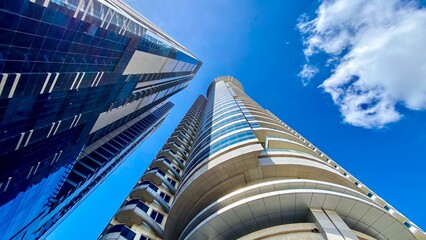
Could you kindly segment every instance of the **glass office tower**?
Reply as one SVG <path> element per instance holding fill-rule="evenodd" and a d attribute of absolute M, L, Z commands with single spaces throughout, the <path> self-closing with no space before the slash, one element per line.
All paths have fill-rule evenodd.
<path fill-rule="evenodd" d="M 159 126 L 174 105 L 166 100 L 187 86 L 198 70 L 202 63 L 186 49 L 120 0 L 5 0 L 0 3 L 0 216 L 3 221 L 0 227 L 0 239 L 30 239 L 42 237 L 80 202 L 139 144 Z"/>
<path fill-rule="evenodd" d="M 192 107 L 202 106 L 201 110 L 191 109 L 145 172 L 99 238 L 103 240 L 112 239 L 281 239 L 426 239 L 424 232 L 319 149 L 267 110 L 261 107 L 246 94 L 240 82 L 233 77 L 217 77 L 208 88 L 206 101 L 201 96 Z M 187 116 L 192 114 L 190 123 Z"/>

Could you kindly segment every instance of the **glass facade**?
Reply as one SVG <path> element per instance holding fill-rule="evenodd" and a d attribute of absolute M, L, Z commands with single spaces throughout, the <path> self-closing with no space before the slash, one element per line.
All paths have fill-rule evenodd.
<path fill-rule="evenodd" d="M 215 87 L 210 89 L 207 96 L 208 102 L 204 110 L 204 115 L 199 133 L 196 138 L 193 147 L 193 149 L 188 159 L 188 164 L 185 169 L 185 176 L 191 172 L 197 165 L 219 151 L 238 143 L 256 139 L 250 125 L 246 119 L 248 114 L 242 110 L 243 104 L 237 102 L 229 88 L 229 83 L 222 82 L 218 82 Z"/>
<path fill-rule="evenodd" d="M 168 98 L 185 88 L 198 70 L 202 63 L 182 46 L 121 1 L 45 0 L 7 0 L 0 2 L 0 190 L 0 217 L 9 220 L 0 227 L 4 239 L 14 238 L 33 239 L 47 233 L 120 163 L 129 152 L 151 133 L 154 126 L 159 126 L 173 105 L 165 102 Z M 30 199 L 38 199 L 34 204 Z M 147 66 L 144 61 L 153 63 Z"/>

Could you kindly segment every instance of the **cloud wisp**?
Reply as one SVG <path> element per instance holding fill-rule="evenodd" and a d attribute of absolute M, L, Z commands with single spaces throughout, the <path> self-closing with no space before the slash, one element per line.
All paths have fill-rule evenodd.
<path fill-rule="evenodd" d="M 304 64 L 302 69 L 298 75 L 302 80 L 302 84 L 305 86 L 307 86 L 312 78 L 317 74 L 319 70 L 315 67 L 311 65 L 307 64 Z"/>
<path fill-rule="evenodd" d="M 396 107 L 399 103 L 412 110 L 426 110 L 426 9 L 419 7 L 414 1 L 382 0 L 336 0 L 322 2 L 317 10 L 314 20 L 303 16 L 298 23 L 298 28 L 304 38 L 304 53 L 309 62 L 310 57 L 319 53 L 326 53 L 329 57 L 327 64 L 331 63 L 333 69 L 331 75 L 319 86 L 326 92 L 330 94 L 334 102 L 339 108 L 345 122 L 357 126 L 368 128 L 381 128 L 390 123 L 401 120 L 402 114 L 397 111 Z M 299 75 L 302 79 L 302 83 L 307 82 L 305 76 L 306 63 Z"/>

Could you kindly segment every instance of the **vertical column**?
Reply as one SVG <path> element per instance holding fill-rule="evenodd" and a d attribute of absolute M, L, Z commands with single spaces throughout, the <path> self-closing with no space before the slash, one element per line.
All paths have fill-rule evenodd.
<path fill-rule="evenodd" d="M 344 239 L 349 240 L 354 240 L 358 239 L 356 236 L 352 231 L 346 224 L 343 220 L 336 212 L 328 210 L 323 210 L 327 215 L 332 222 L 344 238 Z"/>
<path fill-rule="evenodd" d="M 324 238 L 328 240 L 355 240 L 359 239 L 356 236 L 336 212 L 328 210 L 318 209 L 313 209 L 311 208 L 308 216 L 308 220 L 313 222 L 316 224 Z"/>

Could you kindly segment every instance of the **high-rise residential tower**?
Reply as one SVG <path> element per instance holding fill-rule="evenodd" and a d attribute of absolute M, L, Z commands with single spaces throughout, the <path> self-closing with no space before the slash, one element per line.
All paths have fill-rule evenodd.
<path fill-rule="evenodd" d="M 42 237 L 91 192 L 136 147 L 160 125 L 173 106 L 167 99 L 187 86 L 198 70 L 202 63 L 186 49 L 120 0 L 5 0 L 0 3 L 0 216 L 3 220 L 0 226 L 0 239 L 32 239 Z"/>
<path fill-rule="evenodd" d="M 190 110 L 154 159 L 101 235 L 100 239 L 246 239 L 399 239 L 426 239 L 424 232 L 333 160 L 294 130 L 271 113 L 260 106 L 245 93 L 240 82 L 233 77 L 217 77 L 209 86 L 206 99 L 199 97 Z"/>

